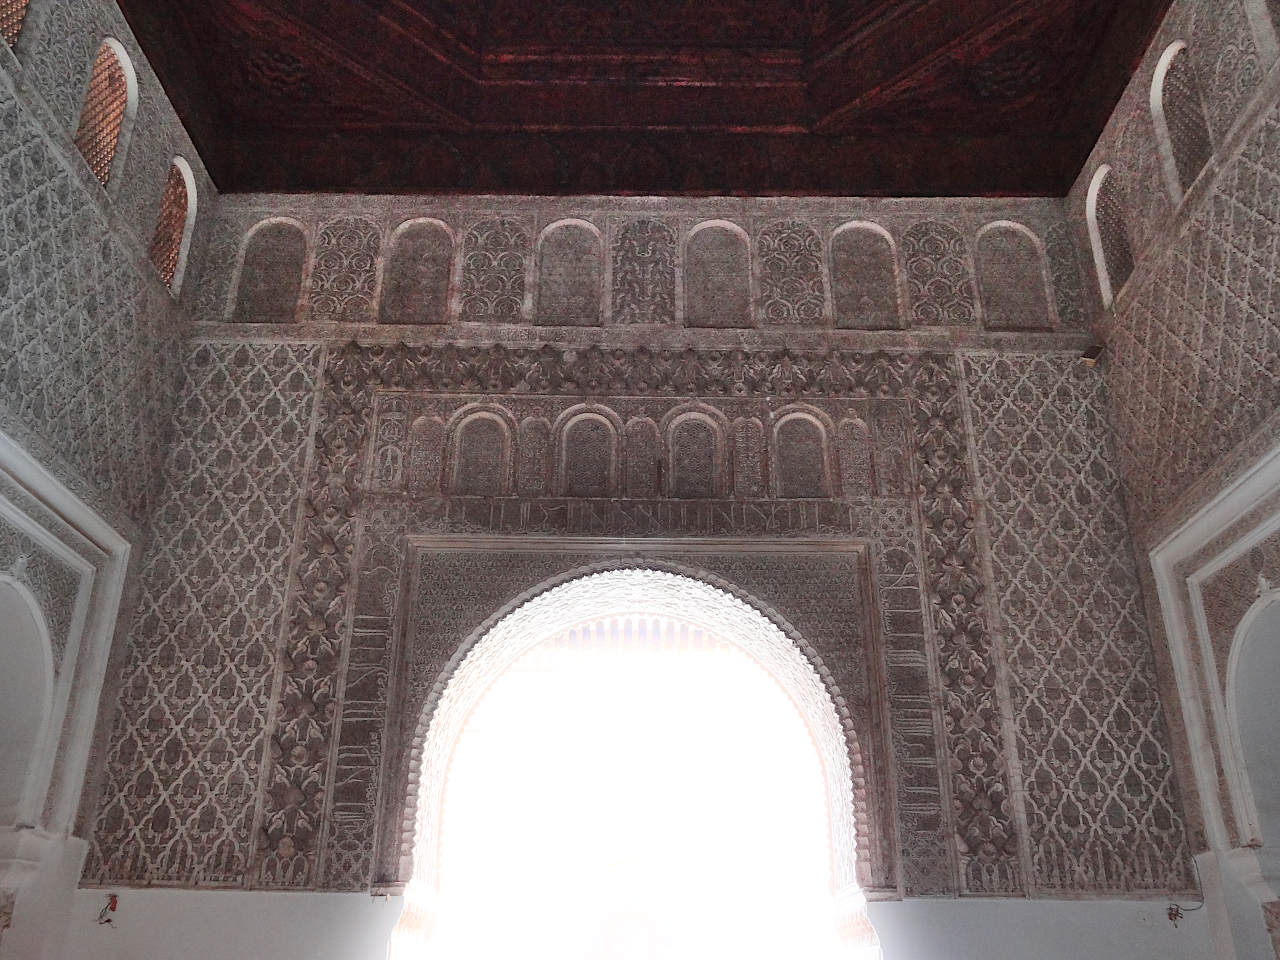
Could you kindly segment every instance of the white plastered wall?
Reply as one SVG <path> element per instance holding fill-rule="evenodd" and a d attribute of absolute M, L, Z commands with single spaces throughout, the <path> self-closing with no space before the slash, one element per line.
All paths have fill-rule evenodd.
<path fill-rule="evenodd" d="M 1249 840 L 1249 825 L 1256 820 L 1254 797 L 1250 796 L 1238 731 L 1228 704 L 1231 691 L 1222 692 L 1201 590 L 1206 581 L 1275 528 L 1280 519 L 1280 508 L 1273 505 L 1280 483 L 1280 447 L 1276 446 L 1149 552 L 1187 735 L 1190 760 L 1201 805 L 1209 849 L 1196 857 L 1204 887 L 1214 957 L 1220 960 L 1246 960 L 1275 956 L 1261 913 L 1261 904 L 1278 898 Z M 1224 803 L 1232 809 L 1245 839 L 1233 842 L 1224 813 Z"/>
<path fill-rule="evenodd" d="M 42 716 L 33 751 L 0 774 L 23 779 L 20 802 L 0 826 L 0 886 L 15 896 L 12 925 L 0 935 L 0 958 L 7 960 L 52 960 L 59 955 L 86 847 L 84 840 L 74 835 L 76 814 L 88 764 L 130 551 L 129 542 L 63 486 L 4 434 L 0 434 L 0 520 L 20 532 L 33 548 L 79 576 L 74 594 L 57 599 L 71 610 L 41 609 L 32 592 L 19 586 L 26 559 L 19 557 L 3 575 L 11 596 L 24 599 L 48 649 L 41 652 L 50 676 L 32 678 L 44 683 Z M 56 619 L 67 626 L 57 667 L 47 624 Z M 0 645 L 0 671 L 7 653 L 17 655 L 6 643 Z"/>

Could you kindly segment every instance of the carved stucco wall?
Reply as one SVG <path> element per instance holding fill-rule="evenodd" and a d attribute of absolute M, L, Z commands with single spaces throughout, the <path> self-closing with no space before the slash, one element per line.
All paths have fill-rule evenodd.
<path fill-rule="evenodd" d="M 84 877 L 92 881 L 128 876 L 152 883 L 181 885 L 238 882 L 250 868 L 260 768 L 269 721 L 281 622 L 286 619 L 285 588 L 314 401 L 319 348 L 312 346 L 195 343 L 183 358 L 183 391 L 174 417 L 178 439 L 166 458 L 162 492 L 151 524 L 152 539 L 141 573 L 141 595 L 132 626 L 118 713 L 108 751 L 103 800 Z"/>
<path fill-rule="evenodd" d="M 1071 498 L 1085 496 L 1102 508 L 1103 527 L 1061 527 L 1059 545 L 1118 577 L 1110 595 L 1072 598 L 1088 615 L 1092 641 L 1117 660 L 1104 694 L 1135 723 L 1099 721 L 1121 754 L 1138 756 L 1123 771 L 1102 765 L 1098 735 L 1070 722 L 1079 705 L 1035 693 L 1018 676 L 1020 655 L 1050 645 L 1045 604 L 1027 601 L 1042 586 L 1016 560 L 1031 540 L 987 552 L 983 509 L 999 443 L 1014 444 L 1032 422 L 1051 448 L 1106 445 L 1098 376 L 1069 361 L 1015 357 L 1008 375 L 989 358 L 942 353 L 594 348 L 329 343 L 321 370 L 315 346 L 256 341 L 242 325 L 240 338 L 199 344 L 190 351 L 180 426 L 132 640 L 131 664 L 86 882 L 362 890 L 379 878 L 377 784 L 391 715 L 399 584 L 409 536 L 811 538 L 869 543 L 886 657 L 889 749 L 869 788 L 890 865 L 880 878 L 909 893 L 1137 892 L 1188 886 L 1178 799 L 1172 793 L 1144 634 L 1136 621 L 1114 476 L 1082 453 L 1075 485 L 1013 492 L 1020 511 L 1033 504 L 1048 524 Z M 630 444 L 627 423 L 666 424 L 689 401 L 720 429 L 725 452 L 714 469 L 745 487 L 710 485 L 711 498 L 676 498 L 625 482 L 634 457 L 649 458 L 649 441 Z M 557 492 L 553 424 L 582 402 L 601 423 L 616 417 L 618 493 L 576 497 Z M 795 499 L 763 481 L 777 465 L 769 429 L 801 403 L 814 418 L 866 426 L 827 434 L 832 496 Z M 511 495 L 450 493 L 448 426 L 468 409 L 509 424 L 509 443 L 484 448 L 510 458 Z M 1120 849 L 1158 850 L 1163 858 L 1099 877 L 1079 865 L 1091 855 L 1117 859 Z M 1031 779 L 1079 805 L 1080 815 L 1036 813 Z M 1043 410 L 1060 401 L 1088 412 L 1056 420 Z M 1045 743 L 1040 723 L 1070 731 Z M 979 488 L 970 475 L 973 454 L 986 473 Z M 1062 684 L 1088 684 L 1061 664 Z M 524 451 L 536 451 L 545 467 L 530 471 Z M 518 485 L 536 474 L 543 485 L 524 493 Z M 995 595 L 987 588 L 987 567 L 998 570 Z M 226 520 L 252 515 L 250 532 Z M 234 589 L 261 580 L 260 594 Z M 314 405 L 315 440 L 306 440 Z"/>
<path fill-rule="evenodd" d="M 114 3 L 97 0 L 34 0 L 14 51 L 0 45 L 0 312 L 0 428 L 17 438 L 67 485 L 108 515 L 142 527 L 150 511 L 165 446 L 176 371 L 172 342 L 185 331 L 184 309 L 172 298 L 145 255 L 172 155 L 186 156 L 196 174 L 199 213 L 210 210 L 215 194 L 194 150 Z M 123 164 L 105 191 L 70 142 L 95 49 L 105 34 L 118 38 L 130 55 L 139 76 L 139 101 Z M 199 216 L 192 244 L 202 243 L 205 218 Z"/>
<path fill-rule="evenodd" d="M 980 488 L 990 519 L 991 557 L 1008 669 L 1034 875 L 1043 890 L 1156 888 L 1162 882 L 1189 887 L 1188 853 L 1137 572 L 1126 523 L 1106 412 L 1107 400 L 1103 379 L 1078 361 L 1061 357 L 973 354 L 965 359 L 967 395 L 970 401 Z"/>
<path fill-rule="evenodd" d="M 988 291 L 1009 283 L 1014 271 L 1045 304 L 1040 316 L 1028 316 L 1021 329 L 1081 329 L 1085 322 L 1079 262 L 1058 200 L 999 200 L 663 199 L 483 197 L 471 198 L 249 196 L 221 199 L 194 300 L 197 320 L 215 322 L 265 316 L 237 302 L 236 292 L 247 235 L 263 220 L 282 219 L 300 225 L 306 240 L 304 256 L 291 260 L 293 275 L 304 280 L 296 312 L 279 320 L 441 324 L 459 321 L 492 325 L 598 327 L 645 325 L 700 327 L 892 329 L 908 326 L 979 330 L 987 325 L 978 274 Z M 1005 221 L 1023 225 L 1028 242 L 1018 253 L 1027 263 L 974 262 L 979 235 L 987 225 Z M 438 305 L 427 313 L 408 308 L 398 291 L 405 266 L 396 254 L 415 256 L 433 285 L 417 298 Z M 417 246 L 396 243 L 413 223 L 434 225 Z"/>
<path fill-rule="evenodd" d="M 1267 78 L 1278 52 L 1274 24 L 1262 0 L 1183 0 L 1172 7 L 1066 202 L 1083 251 L 1089 248 L 1084 229 L 1084 197 L 1093 172 L 1101 163 L 1111 164 L 1138 267 L 1126 287 L 1100 317 L 1099 331 L 1108 345 L 1107 370 L 1117 442 L 1117 461 L 1137 537 L 1150 543 L 1218 491 L 1275 431 L 1274 414 L 1280 404 L 1280 290 L 1273 281 L 1280 264 L 1280 222 L 1275 207 L 1280 194 L 1280 115 L 1276 77 Z M 1175 202 L 1163 176 L 1150 104 L 1150 84 L 1162 53 L 1176 41 L 1183 41 L 1202 95 L 1215 154 L 1186 195 Z"/>

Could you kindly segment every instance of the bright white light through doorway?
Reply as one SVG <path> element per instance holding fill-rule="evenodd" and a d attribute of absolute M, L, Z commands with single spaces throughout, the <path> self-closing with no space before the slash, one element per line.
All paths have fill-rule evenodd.
<path fill-rule="evenodd" d="M 578 623 L 530 644 L 487 685 L 466 717 L 448 758 L 440 811 L 431 923 L 392 951 L 396 960 L 493 960 L 515 956 L 532 960 L 686 960 L 725 957 L 871 960 L 880 954 L 868 927 L 855 947 L 841 934 L 835 906 L 828 787 L 815 737 L 786 689 L 755 658 L 729 639 L 660 611 L 645 614 L 624 601 L 619 609 L 579 609 L 568 617 Z"/>

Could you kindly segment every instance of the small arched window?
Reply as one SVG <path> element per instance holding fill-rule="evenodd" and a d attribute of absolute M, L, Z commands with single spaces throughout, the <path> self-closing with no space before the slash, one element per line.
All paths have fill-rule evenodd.
<path fill-rule="evenodd" d="M 1175 202 L 1179 202 L 1210 159 L 1213 149 L 1212 141 L 1205 114 L 1198 81 L 1188 48 L 1184 42 L 1179 41 L 1170 45 L 1161 56 L 1154 73 L 1150 97 L 1157 142 L 1166 178 Z"/>
<path fill-rule="evenodd" d="M 10 48 L 15 47 L 28 9 L 29 0 L 0 0 L 0 33 Z"/>
<path fill-rule="evenodd" d="M 163 189 L 157 222 L 149 248 L 149 257 L 164 282 L 176 296 L 179 291 L 185 268 L 192 230 L 195 222 L 196 193 L 193 176 L 189 165 L 182 157 L 174 157 Z"/>
<path fill-rule="evenodd" d="M 108 37 L 100 45 L 93 66 L 74 140 L 78 149 L 101 184 L 106 187 L 123 155 L 121 144 L 127 124 L 136 111 L 137 84 L 132 65 L 118 41 Z"/>
<path fill-rule="evenodd" d="M 1086 197 L 1086 218 L 1099 286 L 1104 306 L 1109 306 L 1116 295 L 1123 288 L 1134 268 L 1133 255 L 1124 219 L 1123 206 L 1112 168 L 1105 164 L 1095 172 Z"/>

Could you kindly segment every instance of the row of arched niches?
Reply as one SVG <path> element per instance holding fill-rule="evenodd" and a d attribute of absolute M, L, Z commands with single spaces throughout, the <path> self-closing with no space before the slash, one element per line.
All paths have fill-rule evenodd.
<path fill-rule="evenodd" d="M 770 212 L 730 218 L 609 211 L 559 217 L 524 212 L 462 211 L 449 216 L 376 217 L 335 212 L 326 218 L 267 216 L 226 229 L 239 244 L 218 254 L 229 274 L 201 319 L 250 323 L 337 322 L 401 324 L 481 323 L 562 326 L 662 325 L 740 328 L 776 326 L 893 329 L 928 326 L 1034 331 L 1078 326 L 1084 321 L 1077 255 L 1059 208 L 1042 201 L 1025 201 L 1025 216 L 1012 200 L 994 217 L 975 207 L 931 216 L 931 209 L 874 220 Z"/>
<path fill-rule="evenodd" d="M 496 401 L 392 394 L 380 396 L 368 469 L 371 489 L 420 497 L 454 496 L 741 500 L 904 497 L 913 489 L 909 414 L 903 400 L 828 401 L 770 406 L 766 401 L 692 402 L 668 398 L 636 398 L 605 404 L 553 398 Z"/>

